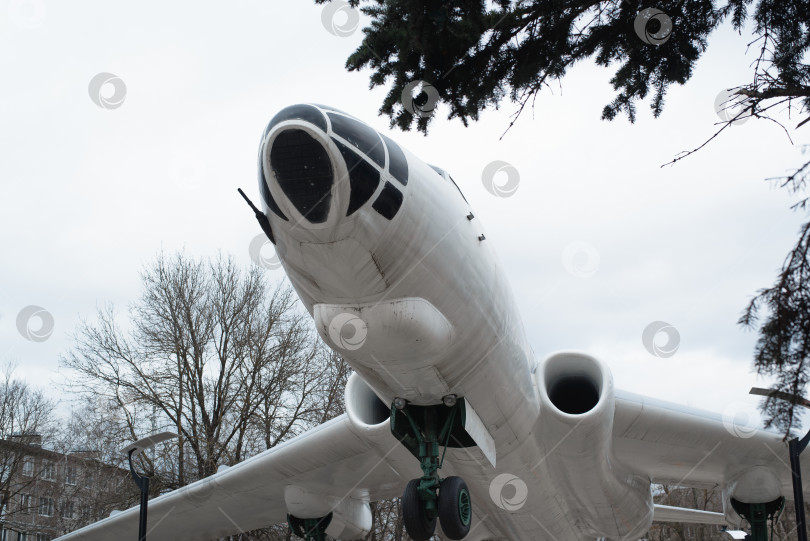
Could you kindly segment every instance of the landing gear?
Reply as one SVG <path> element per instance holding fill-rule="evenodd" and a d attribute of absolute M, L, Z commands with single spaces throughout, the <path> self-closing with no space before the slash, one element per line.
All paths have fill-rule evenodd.
<path fill-rule="evenodd" d="M 415 541 L 426 541 L 434 534 L 436 526 L 436 515 L 430 516 L 419 495 L 418 490 L 420 483 L 420 479 L 413 479 L 407 485 L 402 500 L 403 523 L 409 536 Z"/>
<path fill-rule="evenodd" d="M 427 541 L 433 535 L 438 517 L 445 535 L 450 539 L 459 540 L 465 537 L 470 530 L 472 511 L 470 493 L 464 481 L 458 477 L 451 477 L 441 480 L 437 472 L 442 466 L 447 447 L 467 447 L 475 444 L 464 429 L 465 408 L 463 399 L 454 400 L 450 405 L 414 406 L 397 399 L 392 407 L 391 422 L 392 433 L 419 459 L 423 474 L 422 478 L 412 480 L 407 484 L 402 501 L 404 526 L 409 536 L 415 541 Z M 444 450 L 440 456 L 440 443 Z"/>
<path fill-rule="evenodd" d="M 465 482 L 460 477 L 452 476 L 443 480 L 440 486 L 438 511 L 442 529 L 447 537 L 453 540 L 461 540 L 469 533 L 472 519 L 472 511 L 470 494 Z"/>
<path fill-rule="evenodd" d="M 326 541 L 326 535 L 325 531 L 332 519 L 331 513 L 325 517 L 310 519 L 301 519 L 292 515 L 288 514 L 287 519 L 288 524 L 292 532 L 298 537 L 308 541 Z"/>
<path fill-rule="evenodd" d="M 469 533 L 471 524 L 472 511 L 470 494 L 465 482 L 460 477 L 452 476 L 442 480 L 439 488 L 437 512 L 443 531 L 447 538 L 454 540 L 461 540 Z M 430 517 L 425 506 L 419 496 L 418 489 L 421 479 L 414 479 L 409 482 L 404 492 L 402 501 L 404 525 L 410 537 L 415 541 L 426 541 L 434 534 L 436 526 L 436 516 Z"/>

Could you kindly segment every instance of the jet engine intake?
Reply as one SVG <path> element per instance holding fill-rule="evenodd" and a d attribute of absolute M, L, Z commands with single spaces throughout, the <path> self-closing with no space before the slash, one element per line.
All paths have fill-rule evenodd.
<path fill-rule="evenodd" d="M 534 470 L 536 474 L 547 476 L 559 490 L 557 498 L 569 500 L 567 508 L 576 510 L 569 518 L 585 537 L 629 538 L 640 539 L 652 523 L 653 505 L 649 479 L 634 475 L 614 458 L 612 450 L 612 437 L 615 400 L 612 376 L 607 366 L 589 355 L 573 352 L 555 353 L 543 361 L 536 373 L 536 383 L 540 399 L 540 415 L 536 432 L 545 451 Z"/>
<path fill-rule="evenodd" d="M 548 359 L 544 364 L 543 376 L 548 400 L 559 412 L 569 415 L 581 415 L 592 411 L 598 406 L 601 399 L 610 400 L 613 396 L 604 396 L 606 377 L 610 379 L 610 372 L 593 358 L 584 355 L 570 354 L 559 354 Z"/>
<path fill-rule="evenodd" d="M 345 404 L 347 416 L 355 428 L 362 430 L 370 430 L 377 429 L 384 425 L 385 430 L 389 430 L 388 425 L 390 414 L 390 408 L 380 399 L 375 391 L 356 373 L 351 373 L 345 389 Z"/>

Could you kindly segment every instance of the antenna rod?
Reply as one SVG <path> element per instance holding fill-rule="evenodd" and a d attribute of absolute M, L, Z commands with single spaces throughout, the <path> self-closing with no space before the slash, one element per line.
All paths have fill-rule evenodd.
<path fill-rule="evenodd" d="M 238 192 L 244 199 L 254 212 L 257 220 L 263 231 L 272 243 L 275 245 L 276 243 L 269 221 L 264 213 L 257 208 L 243 191 L 241 188 L 238 188 Z"/>

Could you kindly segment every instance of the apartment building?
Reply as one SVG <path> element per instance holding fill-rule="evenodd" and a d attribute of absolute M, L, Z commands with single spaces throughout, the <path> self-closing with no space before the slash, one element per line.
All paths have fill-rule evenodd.
<path fill-rule="evenodd" d="M 2 507 L 0 511 L 0 541 L 47 541 L 107 516 L 115 509 L 123 509 L 137 503 L 137 489 L 129 476 L 128 470 L 102 463 L 93 451 L 77 451 L 66 454 L 41 447 L 41 439 L 33 436 L 0 440 L 0 459 L 5 467 L 0 476 L 0 495 Z"/>

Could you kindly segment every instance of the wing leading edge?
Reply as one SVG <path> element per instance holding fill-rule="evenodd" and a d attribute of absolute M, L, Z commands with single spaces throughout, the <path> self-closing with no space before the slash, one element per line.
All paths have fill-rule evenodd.
<path fill-rule="evenodd" d="M 323 496 L 333 503 L 350 500 L 365 502 L 398 496 L 402 486 L 408 479 L 418 476 L 418 466 L 404 447 L 391 436 L 386 422 L 362 434 L 344 415 L 219 473 L 150 501 L 148 513 L 149 523 L 148 535 L 151 540 L 203 541 L 247 531 L 286 521 L 285 489 L 290 486 L 299 486 Z M 59 538 L 60 541 L 99 541 L 130 536 L 138 530 L 139 509 L 135 507 Z"/>

